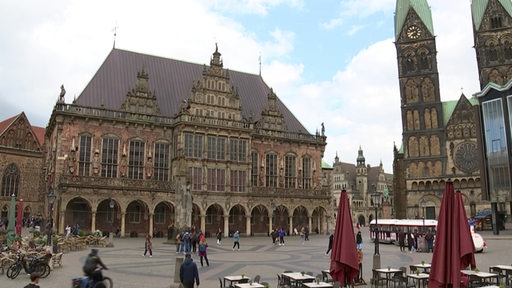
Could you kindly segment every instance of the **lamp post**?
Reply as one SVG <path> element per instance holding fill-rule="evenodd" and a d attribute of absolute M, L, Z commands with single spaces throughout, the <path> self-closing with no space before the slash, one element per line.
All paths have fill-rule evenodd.
<path fill-rule="evenodd" d="M 49 221 L 48 228 L 47 245 L 51 247 L 53 252 L 52 239 L 53 219 L 53 208 L 56 197 L 56 196 L 53 189 L 51 189 L 48 195 L 49 211 Z"/>
<path fill-rule="evenodd" d="M 421 205 L 423 212 L 422 210 L 423 218 L 422 216 L 423 222 L 423 227 L 422 231 L 424 235 L 426 232 L 425 222 L 426 216 L 426 207 L 427 201 L 426 203 L 425 199 L 422 199 L 420 202 L 420 207 Z"/>
<path fill-rule="evenodd" d="M 114 247 L 113 238 L 113 223 L 115 218 L 114 215 L 114 210 L 115 204 L 112 198 L 110 198 L 109 205 L 109 206 L 111 210 L 111 217 L 110 226 L 109 239 L 109 243 L 105 246 L 110 247 Z"/>
<path fill-rule="evenodd" d="M 374 227 L 375 239 L 374 241 L 375 247 L 373 259 L 373 268 L 376 269 L 380 269 L 381 265 L 379 247 L 379 237 L 378 216 L 378 210 L 382 200 L 380 192 L 374 191 L 371 195 L 373 201 L 373 205 L 375 209 L 375 229 Z"/>

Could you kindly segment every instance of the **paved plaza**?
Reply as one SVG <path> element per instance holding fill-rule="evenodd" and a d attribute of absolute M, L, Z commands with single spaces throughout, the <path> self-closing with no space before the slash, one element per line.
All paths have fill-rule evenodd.
<path fill-rule="evenodd" d="M 221 246 L 215 245 L 215 239 L 210 238 L 208 252 L 211 267 L 200 267 L 199 257 L 193 255 L 194 262 L 198 263 L 201 283 L 200 287 L 219 287 L 218 277 L 244 274 L 250 276 L 261 275 L 261 281 L 269 282 L 271 287 L 276 287 L 278 274 L 285 270 L 308 271 L 318 274 L 321 270 L 329 268 L 330 258 L 325 255 L 328 241 L 328 235 L 311 235 L 309 240 L 302 246 L 299 236 L 285 237 L 285 246 L 273 246 L 270 237 L 242 237 L 240 241 L 241 251 L 232 251 L 232 239 L 224 238 Z M 154 239 L 152 258 L 142 256 L 144 249 L 144 238 L 116 238 L 114 248 L 99 248 L 99 254 L 109 269 L 103 273 L 112 278 L 115 287 L 130 288 L 155 287 L 159 288 L 170 287 L 174 279 L 176 257 L 183 257 L 183 254 L 176 254 L 174 245 L 164 244 L 166 239 L 160 238 Z M 485 252 L 476 255 L 477 267 L 485 272 L 491 264 L 512 264 L 512 231 L 509 229 L 496 236 L 490 231 L 481 232 L 489 246 Z M 71 279 L 82 275 L 82 265 L 90 250 L 67 252 L 63 258 L 63 267 L 57 267 L 48 278 L 40 280 L 41 288 L 71 287 Z M 401 252 L 397 246 L 380 244 L 381 267 L 398 267 L 421 262 L 429 262 L 433 254 Z M 368 284 L 371 273 L 374 244 L 369 240 L 367 228 L 362 228 L 364 243 L 363 254 L 364 252 L 363 269 L 364 278 Z M 14 280 L 9 279 L 4 275 L 0 275 L 0 287 L 24 287 L 29 281 L 29 277 L 22 273 Z"/>

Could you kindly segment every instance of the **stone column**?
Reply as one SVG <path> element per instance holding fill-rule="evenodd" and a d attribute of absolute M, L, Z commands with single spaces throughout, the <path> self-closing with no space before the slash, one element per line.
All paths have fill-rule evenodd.
<path fill-rule="evenodd" d="M 96 210 L 93 210 L 92 212 L 91 227 L 91 232 L 94 232 L 96 229 Z"/>
<path fill-rule="evenodd" d="M 269 226 L 268 231 L 269 235 L 271 233 L 273 228 L 272 217 L 270 217 L 272 216 L 268 217 L 268 224 Z"/>
<path fill-rule="evenodd" d="M 308 225 L 307 230 L 308 228 L 308 233 L 311 234 L 312 228 L 312 217 L 310 216 L 308 216 Z M 320 230 L 320 226 L 318 229 Z"/>
<path fill-rule="evenodd" d="M 148 232 L 150 236 L 153 236 L 154 225 L 153 218 L 154 213 L 153 215 L 153 213 L 149 213 L 149 228 Z"/>
<path fill-rule="evenodd" d="M 246 234 L 247 236 L 251 236 L 251 216 L 246 216 Z"/>
<path fill-rule="evenodd" d="M 289 216 L 289 235 L 293 235 L 293 216 Z"/>
<path fill-rule="evenodd" d="M 64 224 L 65 218 L 65 210 L 61 210 L 60 214 L 59 212 L 59 217 L 60 217 L 58 230 L 59 234 L 63 234 L 65 233 L 64 228 L 65 230 L 64 226 L 65 222 Z"/>
<path fill-rule="evenodd" d="M 125 221 L 126 213 L 125 211 L 121 211 L 121 237 L 125 237 Z"/>
<path fill-rule="evenodd" d="M 223 216 L 224 218 L 224 237 L 229 237 L 229 215 L 225 215 Z"/>
<path fill-rule="evenodd" d="M 205 218 L 206 220 L 206 215 L 202 214 L 204 215 L 200 215 L 200 228 L 203 233 L 205 233 L 206 222 Z"/>

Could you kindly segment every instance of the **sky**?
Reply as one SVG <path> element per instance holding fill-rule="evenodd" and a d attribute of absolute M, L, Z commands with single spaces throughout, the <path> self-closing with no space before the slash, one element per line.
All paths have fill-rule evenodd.
<path fill-rule="evenodd" d="M 363 149 L 367 165 L 376 166 L 382 161 L 386 173 L 392 173 L 393 146 L 401 147 L 402 138 L 400 100 L 394 34 L 394 22 L 395 0 L 154 0 L 142 1 L 126 0 L 98 1 L 67 0 L 37 1 L 0 0 L 0 10 L 4 11 L 0 21 L 0 119 L 6 119 L 24 111 L 32 125 L 46 127 L 63 83 L 67 92 L 65 101 L 69 103 L 80 94 L 111 51 L 115 41 L 115 48 L 207 65 L 217 43 L 227 69 L 257 74 L 261 71 L 264 80 L 307 129 L 313 135 L 324 122 L 327 141 L 324 161 L 332 165 L 337 154 L 341 162 L 356 163 L 359 147 Z M 479 91 L 477 64 L 473 43 L 470 0 L 430 0 L 438 53 L 437 57 L 440 80 L 441 100 L 446 101 L 457 100 L 463 92 L 468 98 Z"/>

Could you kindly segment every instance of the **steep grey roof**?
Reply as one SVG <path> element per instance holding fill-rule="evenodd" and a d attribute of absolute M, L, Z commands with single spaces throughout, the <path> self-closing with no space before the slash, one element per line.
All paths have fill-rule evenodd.
<path fill-rule="evenodd" d="M 103 107 L 107 109 L 119 110 L 129 90 L 136 87 L 137 73 L 144 69 L 149 75 L 148 88 L 155 93 L 162 116 L 173 117 L 179 110 L 183 100 L 189 98 L 193 83 L 201 79 L 204 65 L 122 50 L 114 48 L 107 57 L 91 80 L 77 99 L 75 103 L 79 105 L 94 107 Z M 251 116 L 254 122 L 261 118 L 261 111 L 267 106 L 267 96 L 270 89 L 259 75 L 229 70 L 231 84 L 237 89 L 240 96 L 242 108 L 242 116 L 249 120 Z M 289 132 L 309 133 L 287 107 L 278 98 L 277 103 L 286 123 Z"/>

